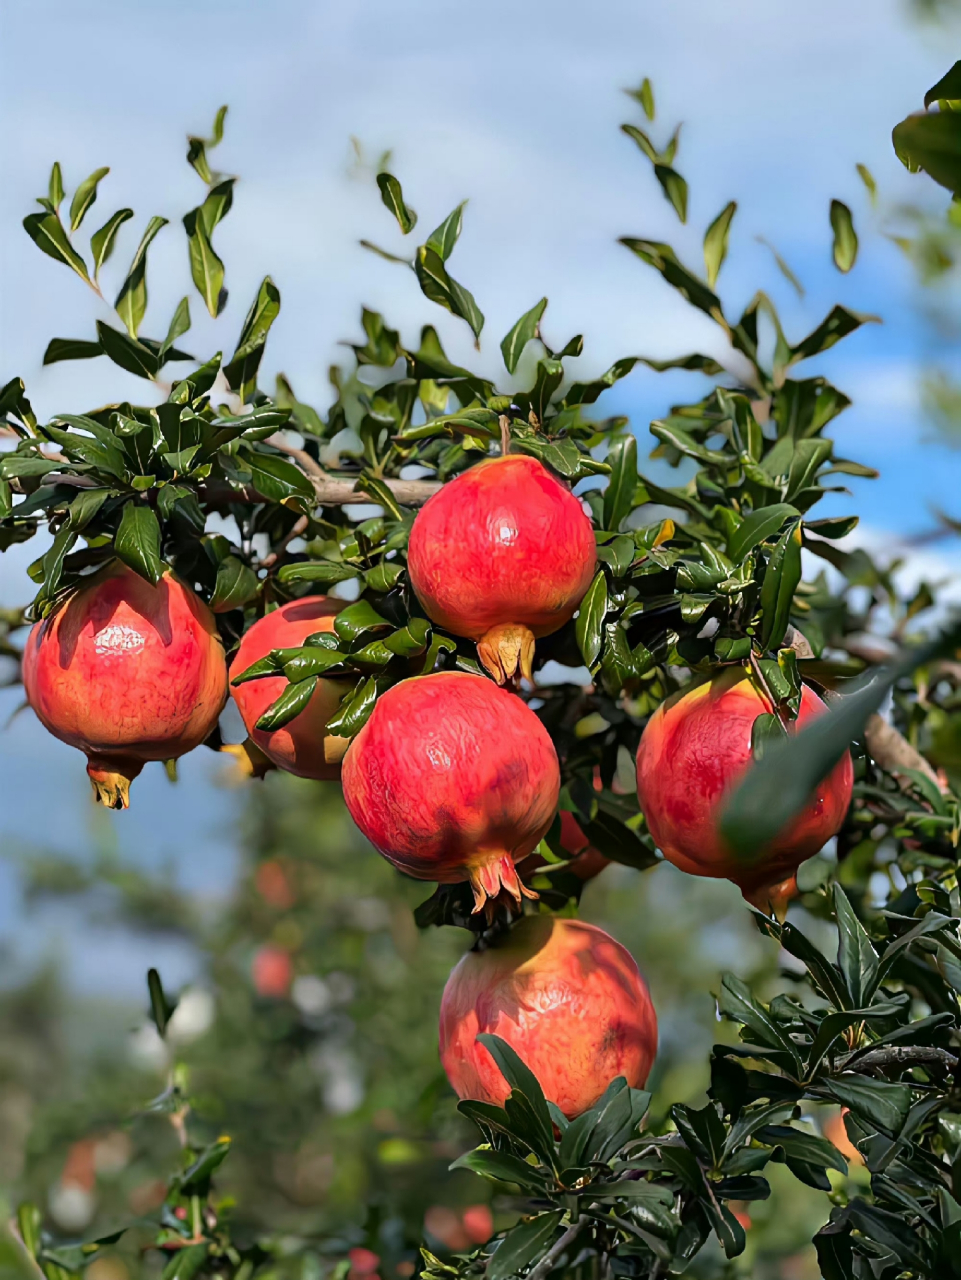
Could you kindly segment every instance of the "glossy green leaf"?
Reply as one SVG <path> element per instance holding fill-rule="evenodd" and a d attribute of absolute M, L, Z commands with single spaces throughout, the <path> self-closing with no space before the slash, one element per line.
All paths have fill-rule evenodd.
<path fill-rule="evenodd" d="M 259 718 L 256 723 L 256 729 L 266 732 L 271 732 L 282 727 L 290 722 L 306 708 L 316 688 L 317 676 L 293 683 L 289 683 L 280 696 Z"/>
<path fill-rule="evenodd" d="M 575 625 L 577 643 L 586 665 L 590 668 L 595 664 L 600 654 L 603 631 L 603 624 L 608 605 L 608 594 L 607 579 L 603 570 L 599 570 L 581 603 Z"/>
<path fill-rule="evenodd" d="M 226 296 L 223 286 L 224 278 L 223 263 L 212 246 L 198 207 L 184 216 L 183 223 L 188 239 L 191 274 L 194 284 L 203 298 L 211 317 L 217 317 L 225 304 Z"/>
<path fill-rule="evenodd" d="M 731 200 L 712 222 L 705 233 L 703 249 L 708 282 L 712 290 L 715 285 L 722 265 L 727 255 L 730 226 L 737 208 L 737 203 Z"/>
<path fill-rule="evenodd" d="M 418 248 L 414 266 L 422 291 L 428 299 L 444 307 L 453 314 L 467 321 L 476 338 L 480 335 L 484 322 L 484 317 L 470 292 L 449 276 L 444 265 L 444 261 L 429 244 Z"/>
<path fill-rule="evenodd" d="M 191 326 L 188 297 L 183 297 L 179 303 L 172 318 L 166 335 L 160 347 L 160 353 L 161 359 L 170 351 L 177 339 L 187 332 Z"/>
<path fill-rule="evenodd" d="M 795 520 L 782 534 L 772 553 L 765 572 L 761 590 L 761 603 L 762 619 L 760 642 L 762 650 L 779 647 L 789 620 L 794 594 L 801 579 L 801 553 L 802 541 L 800 520 Z"/>
<path fill-rule="evenodd" d="M 65 194 L 60 162 L 54 162 L 52 166 L 48 186 L 48 200 L 54 214 L 58 211 Z"/>
<path fill-rule="evenodd" d="M 842 272 L 848 273 L 855 264 L 858 250 L 858 238 L 855 231 L 851 211 L 846 205 L 836 199 L 832 199 L 830 209 L 830 219 L 833 235 L 833 256 L 836 267 Z"/>
<path fill-rule="evenodd" d="M 136 337 L 145 312 L 147 303 L 146 273 L 146 256 L 148 247 L 159 231 L 168 223 L 167 219 L 155 216 L 150 221 L 137 249 L 126 277 L 114 304 L 117 312 L 132 338 Z"/>
<path fill-rule="evenodd" d="M 861 1077 L 849 1074 L 825 1080 L 823 1088 L 839 1102 L 867 1120 L 890 1137 L 896 1136 L 904 1123 L 911 1105 L 911 1091 L 908 1085 Z"/>
<path fill-rule="evenodd" d="M 661 274 L 665 281 L 678 291 L 689 303 L 715 319 L 723 314 L 720 300 L 712 290 L 681 264 L 671 246 L 664 243 L 629 237 L 621 238 L 619 242 L 636 254 L 643 261 L 652 266 Z"/>
<path fill-rule="evenodd" d="M 896 155 L 910 172 L 923 171 L 937 183 L 952 192 L 955 197 L 961 196 L 961 113 L 953 110 L 912 114 L 895 126 L 892 139 Z"/>
<path fill-rule="evenodd" d="M 133 218 L 134 214 L 133 209 L 125 208 L 114 213 L 100 229 L 91 236 L 91 249 L 94 271 L 94 281 L 98 279 L 100 270 L 103 265 L 110 257 L 114 249 L 119 228 L 127 221 Z"/>
<path fill-rule="evenodd" d="M 258 590 L 258 579 L 252 569 L 236 556 L 227 556 L 218 564 L 214 590 L 209 602 L 210 608 L 216 613 L 225 612 L 243 605 L 255 597 Z"/>
<path fill-rule="evenodd" d="M 96 199 L 98 183 L 110 172 L 109 167 L 103 167 L 96 170 L 85 179 L 77 188 L 72 199 L 70 207 L 70 225 L 71 231 L 76 231 L 81 225 L 85 215 Z"/>
<path fill-rule="evenodd" d="M 85 340 L 53 338 L 49 343 L 44 354 L 43 361 L 44 366 L 63 361 L 95 358 L 103 354 L 100 343 Z"/>
<path fill-rule="evenodd" d="M 424 247 L 433 251 L 444 263 L 448 259 L 461 233 L 463 221 L 463 211 L 467 202 L 463 200 L 448 216 L 428 237 Z"/>
<path fill-rule="evenodd" d="M 154 586 L 159 582 L 165 567 L 161 558 L 161 537 L 159 521 L 151 508 L 136 501 L 129 501 L 124 505 L 121 520 L 114 542 L 114 549 L 118 557 L 130 568 Z"/>
<path fill-rule="evenodd" d="M 837 304 L 816 329 L 798 344 L 790 349 L 791 362 L 794 363 L 825 351 L 866 323 L 880 323 L 879 317 L 857 313 Z"/>
<path fill-rule="evenodd" d="M 505 1280 L 520 1273 L 536 1258 L 544 1253 L 552 1241 L 564 1215 L 564 1210 L 554 1210 L 542 1214 L 511 1229 L 488 1262 L 486 1272 L 487 1280 Z"/>
<path fill-rule="evenodd" d="M 97 328 L 101 350 L 115 363 L 129 372 L 148 379 L 155 378 L 159 370 L 159 358 L 154 352 L 136 339 L 123 332 L 114 329 L 102 321 L 97 321 Z"/>
<path fill-rule="evenodd" d="M 746 517 L 738 527 L 728 542 L 728 554 L 733 562 L 739 563 L 749 551 L 778 532 L 786 519 L 798 517 L 799 513 L 795 507 L 785 503 L 780 503 L 767 507 L 763 507 Z"/>
<path fill-rule="evenodd" d="M 334 631 L 343 642 L 350 643 L 370 631 L 377 630 L 392 629 L 392 624 L 374 609 L 371 603 L 365 599 L 361 599 L 341 610 L 334 619 Z"/>
<path fill-rule="evenodd" d="M 348 580 L 359 576 L 359 569 L 355 566 L 347 564 L 327 561 L 307 561 L 284 565 L 277 572 L 278 579 L 285 584 L 303 582 L 314 582 L 320 585 L 332 585 L 337 582 Z"/>
<path fill-rule="evenodd" d="M 82 258 L 72 246 L 57 216 L 50 213 L 35 213 L 27 216 L 23 221 L 24 229 L 42 251 L 52 258 L 69 266 L 84 280 L 90 282 L 86 266 Z"/>
<path fill-rule="evenodd" d="M 876 985 L 878 972 L 878 956 L 864 928 L 854 911 L 843 889 L 838 883 L 833 888 L 835 912 L 839 934 L 838 965 L 843 975 L 854 1007 L 867 1004 L 873 994 Z"/>
<path fill-rule="evenodd" d="M 361 682 L 352 693 L 346 697 L 335 714 L 327 722 L 328 733 L 335 736 L 352 737 L 358 733 L 372 713 L 381 688 L 378 684 L 379 677 L 371 676 Z"/>
<path fill-rule="evenodd" d="M 212 236 L 214 229 L 227 214 L 232 206 L 234 179 L 230 178 L 219 183 L 211 189 L 199 210 L 199 219 L 202 223 L 208 238 Z"/>
<path fill-rule="evenodd" d="M 253 485 L 257 492 L 268 500 L 296 505 L 299 509 L 314 496 L 314 489 L 309 479 L 292 463 L 276 455 L 249 450 L 243 453 L 243 463 L 251 472 Z"/>
<path fill-rule="evenodd" d="M 478 1148 L 464 1154 L 450 1165 L 451 1170 L 464 1168 L 494 1181 L 514 1183 L 525 1190 L 543 1189 L 545 1182 L 545 1176 L 521 1158 L 508 1152 L 503 1152 L 482 1148 Z"/>
<path fill-rule="evenodd" d="M 539 323 L 549 302 L 545 296 L 528 311 L 521 316 L 501 342 L 501 350 L 505 366 L 511 375 L 515 372 L 521 356 L 526 345 L 537 336 Z"/>
<path fill-rule="evenodd" d="M 754 1137 L 757 1141 L 770 1146 L 780 1146 L 788 1157 L 808 1163 L 834 1169 L 843 1174 L 847 1174 L 847 1162 L 834 1145 L 828 1140 L 812 1132 L 786 1125 L 769 1125 L 755 1131 Z"/>
<path fill-rule="evenodd" d="M 245 401 L 256 391 L 257 375 L 263 354 L 268 333 L 279 312 L 281 304 L 280 293 L 269 275 L 262 281 L 255 299 L 244 321 L 237 346 L 229 364 L 224 367 L 224 374 L 230 387 Z"/>
<path fill-rule="evenodd" d="M 666 198 L 674 209 L 681 223 L 686 223 L 687 217 L 688 193 L 688 185 L 685 179 L 671 166 L 662 164 L 654 164 L 654 172 Z"/>
<path fill-rule="evenodd" d="M 417 221 L 417 213 L 405 204 L 401 184 L 391 173 L 383 172 L 378 173 L 376 179 L 384 205 L 393 213 L 404 235 L 408 234 L 414 227 Z"/>
<path fill-rule="evenodd" d="M 632 435 L 621 438 L 613 444 L 606 459 L 611 468 L 609 483 L 604 492 L 603 507 L 603 525 L 605 529 L 618 531 L 622 522 L 632 510 L 634 493 L 637 485 L 637 441 Z"/>
<path fill-rule="evenodd" d="M 208 1243 L 190 1245 L 177 1251 L 169 1260 L 163 1270 L 160 1280 L 192 1280 L 205 1265 L 210 1248 Z"/>
<path fill-rule="evenodd" d="M 593 404 L 603 392 L 609 389 L 618 381 L 629 374 L 638 362 L 638 357 L 626 357 L 615 362 L 604 374 L 590 382 L 573 384 L 563 399 L 564 405 Z"/>

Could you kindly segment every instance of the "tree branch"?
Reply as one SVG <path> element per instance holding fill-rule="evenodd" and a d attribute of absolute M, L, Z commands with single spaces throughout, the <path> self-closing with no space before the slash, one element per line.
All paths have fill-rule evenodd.
<path fill-rule="evenodd" d="M 291 445 L 278 436 L 270 436 L 266 442 L 291 457 L 311 480 L 320 505 L 332 506 L 373 502 L 371 497 L 356 489 L 355 479 L 332 476 L 306 451 Z M 384 479 L 383 483 L 395 496 L 399 504 L 409 506 L 421 506 L 442 487 L 442 482 L 429 480 Z"/>
<path fill-rule="evenodd" d="M 570 1225 L 560 1238 L 542 1258 L 529 1274 L 526 1280 L 540 1280 L 549 1273 L 557 1259 L 573 1240 L 579 1232 L 585 1220 L 582 1218 Z"/>
<path fill-rule="evenodd" d="M 887 772 L 894 773 L 910 769 L 922 772 L 942 791 L 941 784 L 935 771 L 925 758 L 905 739 L 901 733 L 875 712 L 869 719 L 865 728 L 865 741 L 872 758 Z M 910 779 L 904 779 L 904 785 L 910 785 Z"/>
<path fill-rule="evenodd" d="M 937 1063 L 951 1070 L 957 1067 L 959 1059 L 946 1050 L 932 1046 L 890 1046 L 850 1055 L 840 1064 L 847 1069 L 860 1071 L 897 1065 L 901 1066 L 931 1064 Z"/>

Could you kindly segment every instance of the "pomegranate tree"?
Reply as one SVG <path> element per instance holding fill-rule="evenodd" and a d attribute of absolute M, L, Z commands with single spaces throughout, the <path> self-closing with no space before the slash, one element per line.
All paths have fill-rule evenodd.
<path fill-rule="evenodd" d="M 130 784 L 147 762 L 176 759 L 198 746 L 214 731 L 227 695 L 226 661 L 213 614 L 198 596 L 168 571 L 155 586 L 116 560 L 33 627 L 24 652 L 23 679 L 28 700 L 41 721 L 54 736 L 87 754 L 87 769 L 97 801 L 111 808 L 127 808 Z"/>
<path fill-rule="evenodd" d="M 630 1086 L 640 1088 L 646 1081 L 657 1051 L 657 1021 L 648 990 L 630 953 L 600 928 L 578 920 L 538 915 L 528 916 L 486 950 L 467 952 L 453 971 L 445 987 L 440 1014 L 440 1054 L 445 1073 L 459 1097 L 502 1104 L 511 1090 L 487 1049 L 476 1040 L 479 1033 L 494 1033 L 506 1041 L 534 1073 L 548 1098 L 571 1119 L 591 1107 L 616 1077 L 623 1076 Z"/>
<path fill-rule="evenodd" d="M 344 691 L 342 681 L 319 679 L 305 709 L 287 723 L 273 730 L 257 729 L 257 721 L 282 692 L 287 683 L 282 676 L 267 677 L 232 686 L 231 692 L 250 738 L 275 766 L 302 777 L 331 780 L 339 775 L 341 754 L 347 742 L 327 732 L 326 725 L 338 707 Z M 238 676 L 273 650 L 298 648 L 310 634 L 332 633 L 334 618 L 344 602 L 317 595 L 290 601 L 256 621 L 245 634 L 231 663 L 231 675 Z"/>
<path fill-rule="evenodd" d="M 514 866 L 533 851 L 550 826 L 556 809 L 559 789 L 558 759 L 549 735 L 526 703 L 484 677 L 453 672 L 406 680 L 386 692 L 348 750 L 343 765 L 344 798 L 356 824 L 381 853 L 408 875 L 445 884 L 470 880 L 476 913 L 504 890 L 519 903 L 522 896 L 536 897 L 520 880 Z"/>
<path fill-rule="evenodd" d="M 779 907 L 796 889 L 794 874 L 799 865 L 820 850 L 840 829 L 851 801 L 854 769 L 846 752 L 787 830 L 757 856 L 747 860 L 725 842 L 717 828 L 724 801 L 752 762 L 752 737 L 758 716 L 771 713 L 773 708 L 742 668 L 732 668 L 668 699 L 655 712 L 644 729 L 637 755 L 638 799 L 654 841 L 669 861 L 690 874 L 733 880 L 756 905 Z M 825 711 L 824 703 L 809 686 L 803 686 L 797 723 L 801 727 Z"/>
<path fill-rule="evenodd" d="M 596 554 L 592 525 L 570 489 L 533 457 L 512 455 L 482 462 L 454 480 L 428 501 L 414 520 L 407 558 L 411 585 L 429 617 L 455 635 L 475 640 L 482 664 L 502 684 L 518 672 L 531 681 L 535 639 L 556 631 L 572 618 L 595 574 Z"/>

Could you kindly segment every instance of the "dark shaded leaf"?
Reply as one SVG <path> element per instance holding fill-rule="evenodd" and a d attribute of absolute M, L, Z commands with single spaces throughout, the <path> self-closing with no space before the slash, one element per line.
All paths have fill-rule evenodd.
<path fill-rule="evenodd" d="M 134 214 L 133 209 L 125 208 L 114 213 L 102 227 L 91 236 L 91 249 L 94 271 L 94 281 L 98 279 L 100 267 L 110 258 L 115 246 L 117 233 L 121 225 L 132 218 Z"/>
<path fill-rule="evenodd" d="M 518 320 L 501 342 L 501 350 L 505 366 L 511 375 L 515 372 L 522 353 L 528 342 L 537 336 L 539 324 L 549 300 L 545 297 Z"/>
<path fill-rule="evenodd" d="M 676 289 L 688 302 L 715 319 L 722 316 L 722 307 L 718 296 L 679 262 L 671 246 L 664 243 L 629 237 L 624 237 L 619 241 L 645 262 L 654 267 L 672 287 Z"/>
<path fill-rule="evenodd" d="M 43 361 L 44 366 L 63 361 L 95 358 L 103 354 L 100 343 L 85 340 L 53 338 L 49 343 L 44 354 Z"/>
<path fill-rule="evenodd" d="M 140 324 L 145 313 L 147 302 L 147 294 L 145 274 L 147 249 L 159 230 L 168 223 L 167 219 L 155 216 L 150 221 L 138 247 L 120 291 L 115 301 L 115 308 L 132 338 L 136 338 Z"/>
<path fill-rule="evenodd" d="M 165 567 L 161 558 L 161 539 L 159 522 L 151 508 L 136 501 L 129 501 L 124 506 L 120 524 L 114 542 L 114 549 L 118 557 L 130 568 L 154 586 L 159 582 Z"/>
<path fill-rule="evenodd" d="M 801 579 L 801 554 L 802 540 L 800 520 L 796 520 L 784 531 L 774 549 L 766 569 L 761 590 L 762 621 L 760 643 L 763 650 L 779 647 L 788 624 L 794 593 Z"/>
<path fill-rule="evenodd" d="M 282 727 L 290 722 L 306 708 L 316 688 L 317 677 L 312 677 L 293 683 L 289 683 L 280 696 L 260 717 L 256 723 L 256 728 L 261 731 L 270 732 Z"/>
<path fill-rule="evenodd" d="M 269 276 L 264 278 L 242 327 L 238 344 L 229 364 L 224 367 L 224 374 L 230 387 L 246 402 L 256 388 L 257 375 L 263 354 L 268 333 L 279 312 L 281 303 L 279 291 Z"/>
<path fill-rule="evenodd" d="M 404 235 L 408 234 L 414 227 L 417 221 L 417 213 L 405 204 L 401 184 L 393 175 L 383 171 L 378 173 L 376 179 L 384 205 L 393 213 Z"/>
<path fill-rule="evenodd" d="M 90 282 L 86 266 L 82 258 L 72 246 L 56 214 L 50 213 L 35 213 L 27 216 L 23 221 L 24 228 L 40 249 L 49 256 L 69 266 L 84 280 Z"/>
<path fill-rule="evenodd" d="M 258 579 L 252 569 L 236 556 L 228 555 L 218 564 L 214 590 L 209 602 L 210 607 L 215 613 L 224 612 L 242 605 L 254 598 L 258 590 Z"/>
<path fill-rule="evenodd" d="M 660 164 L 654 164 L 654 173 L 666 197 L 671 204 L 682 224 L 687 221 L 688 187 L 687 182 L 678 172 L 668 165 Z"/>
<path fill-rule="evenodd" d="M 778 532 L 785 520 L 796 517 L 800 514 L 791 504 L 781 503 L 761 508 L 745 518 L 728 540 L 728 554 L 734 563 L 740 563 L 749 551 Z"/>
<path fill-rule="evenodd" d="M 148 379 L 155 378 L 159 370 L 159 358 L 152 350 L 138 340 L 125 333 L 114 329 L 102 321 L 97 321 L 97 330 L 102 352 L 115 363 L 129 372 Z"/>
<path fill-rule="evenodd" d="M 562 1209 L 548 1212 L 520 1224 L 507 1233 L 488 1263 L 486 1271 L 487 1280 L 506 1280 L 520 1272 L 548 1248 L 565 1213 Z"/>
<path fill-rule="evenodd" d="M 440 255 L 429 244 L 418 248 L 414 266 L 422 291 L 428 299 L 444 307 L 453 314 L 467 321 L 476 338 L 480 335 L 484 322 L 484 317 L 470 292 L 450 277 Z"/>
<path fill-rule="evenodd" d="M 586 664 L 589 668 L 593 666 L 600 654 L 603 631 L 603 623 L 607 612 L 608 600 L 607 580 L 604 571 L 599 570 L 581 603 L 575 625 L 575 632 L 578 646 Z"/>

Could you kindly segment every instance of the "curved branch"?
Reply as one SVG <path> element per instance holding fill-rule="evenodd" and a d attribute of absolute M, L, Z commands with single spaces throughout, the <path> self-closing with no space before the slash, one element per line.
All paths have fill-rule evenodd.
<path fill-rule="evenodd" d="M 312 482 L 318 502 L 322 505 L 332 506 L 374 502 L 370 495 L 356 489 L 355 479 L 332 476 L 305 450 L 292 446 L 277 436 L 270 436 L 266 442 L 293 459 L 300 467 Z M 421 506 L 442 487 L 442 482 L 430 480 L 385 479 L 383 483 L 393 493 L 399 504 L 409 506 Z"/>
<path fill-rule="evenodd" d="M 932 1046 L 889 1046 L 865 1052 L 852 1061 L 856 1055 L 850 1055 L 842 1065 L 849 1070 L 864 1070 L 894 1066 L 906 1066 L 938 1063 L 944 1067 L 953 1070 L 958 1066 L 959 1059 L 944 1049 Z"/>

